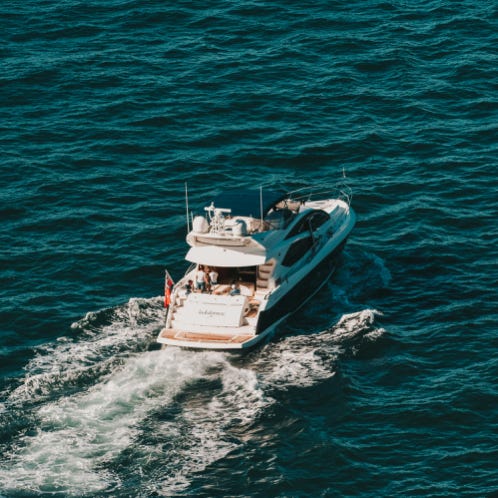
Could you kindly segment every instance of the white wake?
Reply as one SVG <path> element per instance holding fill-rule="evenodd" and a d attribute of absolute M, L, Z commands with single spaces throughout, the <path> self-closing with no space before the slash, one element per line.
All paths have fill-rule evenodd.
<path fill-rule="evenodd" d="M 147 468 L 160 468 L 162 473 L 153 480 L 144 479 L 151 491 L 167 496 L 187 489 L 194 476 L 244 444 L 244 430 L 252 427 L 275 401 L 275 392 L 291 388 L 306 389 L 333 377 L 346 343 L 351 343 L 353 348 L 363 340 L 375 341 L 385 332 L 374 323 L 380 312 L 367 309 L 342 316 L 338 322 L 326 330 L 315 333 L 289 336 L 268 344 L 252 355 L 250 361 L 233 361 L 229 355 L 219 352 L 192 352 L 174 348 L 147 352 L 139 344 L 150 340 L 150 334 L 162 316 L 158 309 L 133 300 L 118 311 L 108 325 L 93 329 L 94 317 L 90 316 L 76 325 L 83 330 L 79 341 L 66 339 L 45 347 L 27 366 L 25 382 L 11 393 L 6 406 L 25 407 L 30 411 L 32 426 L 18 435 L 0 458 L 0 487 L 4 492 L 59 493 L 69 496 L 81 496 L 121 488 L 124 477 L 114 463 L 131 450 L 134 468 L 127 471 L 141 474 Z M 176 408 L 170 416 L 158 416 L 170 407 Z M 207 382 L 210 388 L 201 388 Z"/>

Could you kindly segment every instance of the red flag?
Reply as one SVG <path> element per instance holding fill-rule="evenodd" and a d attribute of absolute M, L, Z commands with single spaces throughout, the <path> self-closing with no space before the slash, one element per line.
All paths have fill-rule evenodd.
<path fill-rule="evenodd" d="M 164 307 L 167 308 L 169 307 L 171 300 L 171 291 L 173 287 L 174 283 L 168 271 L 166 269 L 165 274 L 165 281 L 164 302 Z"/>

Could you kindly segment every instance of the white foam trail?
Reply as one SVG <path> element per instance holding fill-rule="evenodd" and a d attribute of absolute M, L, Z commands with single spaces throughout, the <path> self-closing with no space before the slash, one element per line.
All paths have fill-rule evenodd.
<path fill-rule="evenodd" d="M 333 327 L 331 331 L 336 339 L 348 339 L 359 335 L 371 330 L 376 316 L 382 316 L 382 313 L 373 309 L 366 309 L 361 311 L 343 315 L 337 324 Z"/>
<path fill-rule="evenodd" d="M 200 379 L 213 378 L 221 381 L 221 390 L 203 403 L 187 407 L 179 417 L 169 422 L 154 421 L 154 428 L 170 441 L 181 441 L 172 456 L 168 455 L 167 468 L 160 486 L 173 492 L 188 486 L 190 473 L 199 471 L 234 448 L 234 439 L 226 436 L 227 427 L 234 423 L 238 425 L 250 424 L 271 400 L 266 398 L 254 371 L 232 366 L 223 353 L 183 351 L 173 348 L 163 351 L 136 353 L 148 342 L 151 331 L 159 325 L 164 311 L 147 300 L 132 299 L 125 307 L 89 314 L 73 326 L 81 331 L 76 340 L 64 337 L 55 343 L 41 346 L 37 355 L 28 363 L 23 384 L 11 392 L 5 407 L 26 409 L 31 403 L 30 415 L 36 425 L 34 430 L 18 437 L 13 447 L 0 460 L 0 481 L 5 490 L 32 492 L 58 492 L 74 496 L 90 494 L 120 485 L 119 477 L 106 470 L 124 449 L 133 447 L 133 451 L 143 463 L 155 456 L 149 445 L 144 454 L 133 442 L 141 433 L 140 424 L 149 414 L 173 402 L 174 397 L 190 383 Z M 155 455 L 163 464 L 165 456 L 160 444 Z M 182 427 L 188 427 L 188 437 L 178 437 Z M 83 389 L 80 382 L 88 377 Z M 101 325 L 104 317 L 108 325 Z"/>
<path fill-rule="evenodd" d="M 74 496 L 94 493 L 111 485 L 119 485 L 118 478 L 104 469 L 105 465 L 131 444 L 132 440 L 140 430 L 139 423 L 152 408 L 169 403 L 186 383 L 202 376 L 208 366 L 224 361 L 221 353 L 203 353 L 196 355 L 176 349 L 169 350 L 144 353 L 129 358 L 106 382 L 94 386 L 85 392 L 43 405 L 36 413 L 39 422 L 36 434 L 23 436 L 14 450 L 8 455 L 4 455 L 0 476 L 4 489 L 37 493 L 45 491 L 60 492 Z"/>
<path fill-rule="evenodd" d="M 329 330 L 313 334 L 291 336 L 265 346 L 251 362 L 239 367 L 231 363 L 227 355 L 215 352 L 192 352 L 171 348 L 155 352 L 129 351 L 127 346 L 137 347 L 157 324 L 158 310 L 146 308 L 146 314 L 130 300 L 131 305 L 119 310 L 109 325 L 92 330 L 93 317 L 87 317 L 87 324 L 77 324 L 87 333 L 83 342 L 64 340 L 46 349 L 28 365 L 26 383 L 12 394 L 10 401 L 25 402 L 38 389 L 48 396 L 54 379 L 67 378 L 74 363 L 74 376 L 79 380 L 87 368 L 99 369 L 107 362 L 114 361 L 104 375 L 94 377 L 85 389 L 69 395 L 61 388 L 59 398 L 50 397 L 41 404 L 32 406 L 32 416 L 36 421 L 36 430 L 20 436 L 14 446 L 0 458 L 0 481 L 5 491 L 40 493 L 61 493 L 68 496 L 89 495 L 121 487 L 121 476 L 112 471 L 113 464 L 124 450 L 132 451 L 134 468 L 139 472 L 153 462 L 152 468 L 162 468 L 161 475 L 147 484 L 149 489 L 169 496 L 187 489 L 194 473 L 201 472 L 243 443 L 246 428 L 257 422 L 259 416 L 275 401 L 272 392 L 293 387 L 309 387 L 335 375 L 335 362 L 343 350 L 344 341 L 359 338 L 374 340 L 384 332 L 373 325 L 378 311 L 369 309 L 345 315 Z M 178 394 L 193 396 L 182 400 L 174 415 L 165 420 L 152 414 L 174 404 Z M 195 387 L 195 383 L 210 381 L 214 384 L 206 393 Z M 140 444 L 144 429 L 149 431 L 147 444 Z M 37 378 L 37 385 L 28 379 Z"/>
<path fill-rule="evenodd" d="M 334 362 L 337 357 L 339 350 L 338 346 L 325 344 L 316 333 L 311 335 L 287 337 L 279 343 L 268 347 L 266 353 L 257 362 L 264 373 L 264 381 L 266 385 L 283 389 L 294 387 L 309 387 L 319 382 L 335 376 Z"/>
<path fill-rule="evenodd" d="M 153 489 L 159 488 L 168 496 L 188 487 L 192 473 L 199 472 L 218 459 L 222 458 L 237 446 L 236 438 L 227 435 L 232 427 L 238 428 L 254 423 L 258 416 L 274 400 L 266 396 L 255 370 L 232 366 L 222 352 L 192 352 L 171 348 L 166 350 L 136 354 L 129 358 L 103 382 L 93 386 L 86 391 L 43 404 L 34 415 L 39 420 L 37 432 L 20 438 L 16 447 L 2 459 L 0 466 L 0 480 L 6 490 L 33 492 L 59 492 L 71 496 L 96 493 L 120 485 L 119 477 L 106 470 L 106 464 L 115 460 L 124 449 L 134 447 L 137 461 L 144 464 L 151 459 L 156 459 L 165 471 Z M 144 448 L 134 442 L 141 434 L 141 423 L 151 412 L 171 404 L 176 396 L 191 383 L 212 378 L 221 382 L 221 387 L 210 399 L 195 403 L 188 400 L 182 403 L 182 413 L 170 421 L 153 421 L 153 430 L 175 446 L 167 456 L 159 443 L 154 449 L 148 445 Z"/>
<path fill-rule="evenodd" d="M 262 412 L 264 408 L 273 401 L 267 398 L 262 388 L 256 371 L 251 369 L 241 368 L 237 368 L 227 363 L 222 373 L 221 379 L 223 386 L 223 390 L 221 394 L 213 399 L 210 404 L 210 410 L 217 415 L 221 415 L 228 410 L 230 414 L 229 418 L 225 420 L 231 424 L 236 423 L 238 426 L 253 423 L 257 415 Z"/>
<path fill-rule="evenodd" d="M 366 339 L 374 341 L 384 334 L 384 329 L 374 327 L 375 317 L 383 315 L 378 310 L 366 309 L 361 311 L 343 315 L 336 325 L 325 331 L 313 334 L 303 334 L 281 338 L 280 342 L 268 344 L 255 361 L 254 365 L 258 370 L 263 384 L 269 387 L 275 387 L 281 390 L 293 387 L 310 387 L 332 377 L 336 374 L 335 363 L 344 352 L 348 342 Z"/>
<path fill-rule="evenodd" d="M 54 343 L 44 344 L 37 348 L 37 354 L 25 367 L 26 374 L 23 383 L 8 395 L 8 403 L 13 404 L 39 401 L 55 395 L 58 390 L 63 393 L 73 386 L 80 386 L 82 380 L 86 378 L 93 384 L 98 377 L 108 374 L 131 352 L 144 349 L 154 338 L 152 333 L 164 317 L 164 310 L 153 300 L 132 298 L 125 306 L 107 311 L 112 314 L 112 323 L 103 326 L 95 325 L 105 311 L 88 313 L 82 320 L 73 324 L 73 328 L 83 330 L 82 335 L 75 340 L 67 337 L 61 337 Z"/>
<path fill-rule="evenodd" d="M 273 399 L 266 396 L 255 371 L 250 369 L 234 367 L 226 360 L 220 373 L 222 385 L 222 390 L 206 404 L 190 406 L 183 412 L 183 423 L 187 425 L 189 437 L 183 439 L 181 447 L 177 449 L 177 455 L 176 470 L 167 475 L 161 483 L 160 490 L 166 496 L 180 492 L 189 486 L 191 474 L 203 471 L 214 462 L 224 457 L 239 445 L 237 440 L 232 433 L 233 428 L 240 430 L 254 423 L 267 406 L 273 403 Z"/>

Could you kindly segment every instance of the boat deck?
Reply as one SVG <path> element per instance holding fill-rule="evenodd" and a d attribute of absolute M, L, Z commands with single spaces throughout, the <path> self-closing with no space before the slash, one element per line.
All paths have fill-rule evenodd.
<path fill-rule="evenodd" d="M 256 287 L 255 283 L 244 281 L 239 281 L 240 294 L 233 297 L 230 296 L 231 285 L 223 282 L 215 286 L 208 292 L 200 292 L 195 290 L 188 295 L 182 288 L 178 293 L 170 310 L 171 316 L 166 326 L 160 332 L 157 339 L 159 343 L 189 348 L 216 349 L 244 349 L 259 341 L 256 330 L 258 312 L 264 296 Z M 211 307 L 214 311 L 211 317 L 207 316 L 201 321 L 196 313 L 202 306 Z M 220 323 L 216 315 L 223 313 L 225 323 Z"/>
<path fill-rule="evenodd" d="M 254 334 L 244 334 L 239 332 L 237 333 L 230 333 L 218 334 L 202 332 L 187 331 L 172 329 L 163 329 L 161 332 L 159 337 L 163 339 L 167 339 L 189 343 L 187 342 L 224 343 L 231 344 L 236 343 L 241 344 L 254 338 Z"/>

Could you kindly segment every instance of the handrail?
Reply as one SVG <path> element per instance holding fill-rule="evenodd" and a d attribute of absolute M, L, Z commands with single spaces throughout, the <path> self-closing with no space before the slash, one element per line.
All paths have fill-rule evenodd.
<path fill-rule="evenodd" d="M 288 193 L 289 198 L 296 201 L 310 201 L 325 197 L 332 198 L 338 198 L 346 202 L 349 206 L 351 203 L 353 194 L 351 187 L 342 182 L 340 182 L 324 189 L 320 188 L 318 191 L 316 186 L 306 186 Z"/>

